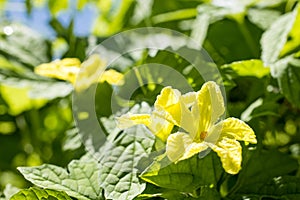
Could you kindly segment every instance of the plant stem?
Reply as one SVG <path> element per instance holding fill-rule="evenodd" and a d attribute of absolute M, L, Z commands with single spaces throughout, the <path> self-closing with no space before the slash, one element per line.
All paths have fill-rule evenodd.
<path fill-rule="evenodd" d="M 136 67 L 134 68 L 133 69 L 139 84 L 144 95 L 145 94 L 147 93 L 147 92 L 145 88 L 144 89 L 144 85 L 142 77 L 140 73 Z"/>
<path fill-rule="evenodd" d="M 179 20 L 192 18 L 198 15 L 197 9 L 193 8 L 189 8 L 191 9 L 183 9 L 175 11 L 165 13 L 157 15 L 152 17 L 153 24 L 156 24 L 166 22 Z"/>
<path fill-rule="evenodd" d="M 256 48 L 254 44 L 255 43 L 250 33 L 245 24 L 244 16 L 242 17 L 240 17 L 237 19 L 236 20 L 238 24 L 238 27 L 242 34 L 247 44 L 250 49 L 250 50 L 254 57 L 256 54 Z"/>

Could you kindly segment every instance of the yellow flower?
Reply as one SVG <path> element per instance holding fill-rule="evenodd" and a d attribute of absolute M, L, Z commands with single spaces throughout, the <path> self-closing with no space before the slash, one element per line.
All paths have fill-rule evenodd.
<path fill-rule="evenodd" d="M 103 82 L 105 81 L 113 85 L 119 85 L 123 84 L 123 74 L 120 73 L 112 69 L 103 72 L 105 69 L 105 63 L 98 55 L 94 54 L 89 57 L 85 62 L 81 63 L 79 59 L 75 58 L 67 58 L 60 60 L 56 60 L 49 63 L 45 63 L 40 65 L 35 68 L 35 73 L 45 77 L 56 78 L 61 80 L 65 80 L 70 82 L 74 85 L 76 85 L 76 89 L 82 90 L 88 88 L 92 83 L 99 82 Z M 80 71 L 80 75 L 78 78 L 77 76 Z M 100 79 L 98 78 L 100 75 Z"/>
<path fill-rule="evenodd" d="M 67 58 L 60 60 L 56 60 L 52 62 L 48 63 L 44 63 L 36 67 L 35 68 L 35 73 L 46 77 L 55 78 L 68 81 L 72 83 L 74 83 L 76 79 L 76 77 L 80 70 L 80 67 L 81 63 L 79 59 L 75 58 Z"/>
<path fill-rule="evenodd" d="M 151 114 L 134 114 L 128 113 L 118 118 L 118 127 L 121 129 L 129 128 L 130 127 L 139 124 L 143 124 L 147 126 L 150 130 L 153 133 L 164 142 L 166 141 L 173 128 L 174 125 L 158 115 L 159 114 L 154 112 Z"/>
<path fill-rule="evenodd" d="M 188 158 L 209 148 L 216 152 L 220 158 L 225 171 L 231 174 L 235 174 L 239 172 L 241 168 L 242 156 L 242 149 L 238 140 L 254 144 L 257 143 L 255 135 L 253 131 L 247 124 L 240 120 L 235 118 L 228 118 L 220 121 L 220 117 L 224 114 L 225 110 L 223 97 L 219 87 L 215 82 L 209 81 L 204 84 L 199 92 L 191 92 L 183 95 L 177 90 L 170 87 L 165 87 L 157 98 L 154 107 L 154 111 L 150 114 L 128 114 L 124 115 L 119 118 L 120 128 L 126 128 L 136 124 L 144 124 L 156 135 L 166 141 L 166 153 L 169 159 L 173 162 L 177 162 Z M 180 128 L 176 133 L 170 134 L 174 125 Z"/>

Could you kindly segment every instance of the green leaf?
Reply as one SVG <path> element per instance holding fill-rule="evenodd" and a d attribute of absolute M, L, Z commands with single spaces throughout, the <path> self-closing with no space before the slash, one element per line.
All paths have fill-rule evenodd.
<path fill-rule="evenodd" d="M 12 196 L 20 191 L 20 189 L 11 185 L 12 184 L 7 184 L 5 187 L 4 191 L 3 192 L 3 193 L 5 197 L 4 199 L 6 200 L 11 198 Z"/>
<path fill-rule="evenodd" d="M 289 34 L 289 36 L 288 40 L 284 46 L 281 52 L 280 53 L 281 56 L 289 53 L 294 52 L 300 49 L 300 28 L 299 30 L 300 22 L 300 6 L 298 6 L 295 10 L 294 12 L 297 12 L 296 18 L 292 28 Z"/>
<path fill-rule="evenodd" d="M 204 41 L 203 46 L 208 52 L 217 65 L 221 65 L 239 60 L 246 60 L 260 57 L 260 48 L 259 39 L 261 36 L 261 30 L 250 22 L 243 14 L 242 14 L 224 18 L 218 19 L 214 22 L 210 24 L 207 34 L 206 40 Z M 227 11 L 225 9 L 224 14 L 225 15 Z M 223 36 L 226 35 L 226 38 Z"/>
<path fill-rule="evenodd" d="M 95 100 L 97 103 L 95 106 L 95 110 L 98 116 L 103 116 L 107 117 L 111 115 L 112 113 L 112 103 L 113 103 L 112 99 L 113 93 L 113 89 L 111 85 L 106 82 L 102 83 L 99 83 L 97 86 L 95 96 Z M 103 106 L 103 105 L 107 105 L 108 106 Z"/>
<path fill-rule="evenodd" d="M 10 24 L 0 24 L 0 30 L 8 30 L 4 33 L 4 37 L 0 32 L 0 54 L 4 55 L 7 58 L 23 64 L 28 67 L 33 67 L 38 65 L 41 63 L 49 62 L 48 54 L 50 50 L 48 42 L 44 39 L 42 35 L 39 34 L 35 31 L 24 25 L 16 23 L 12 23 Z"/>
<path fill-rule="evenodd" d="M 201 47 L 206 37 L 207 32 L 210 22 L 210 18 L 211 18 L 208 14 L 204 13 L 203 14 L 199 14 L 195 20 L 194 20 L 191 34 L 191 38 L 196 41 L 199 45 L 199 47 Z"/>
<path fill-rule="evenodd" d="M 253 119 L 258 117 L 269 116 L 275 116 L 280 117 L 279 113 L 278 115 L 279 104 L 277 103 L 276 102 L 277 99 L 270 101 L 266 101 L 266 99 L 259 98 L 249 105 L 245 111 L 241 114 L 241 118 L 242 120 L 247 122 Z"/>
<path fill-rule="evenodd" d="M 59 11 L 60 11 L 64 10 L 68 8 L 69 0 L 62 0 L 58 1 L 54 0 L 49 0 L 48 3 L 49 8 L 52 15 L 57 15 Z"/>
<path fill-rule="evenodd" d="M 135 25 L 139 24 L 140 23 L 144 20 L 148 20 L 151 15 L 152 11 L 153 0 L 135 0 L 136 3 L 134 7 L 134 11 L 131 19 L 131 23 Z"/>
<path fill-rule="evenodd" d="M 165 188 L 178 190 L 182 192 L 191 192 L 198 189 L 202 186 L 208 186 L 212 188 L 215 187 L 223 171 L 219 159 L 215 153 L 211 152 L 203 158 L 199 158 L 197 155 L 189 159 L 181 161 L 176 164 L 170 162 L 166 156 L 163 157 L 155 161 L 142 173 L 141 178 L 146 181 L 155 185 Z"/>
<path fill-rule="evenodd" d="M 204 186 L 206 187 L 201 187 L 200 192 L 200 194 L 198 198 L 197 199 L 201 200 L 212 199 L 217 200 L 221 200 L 221 196 L 219 192 L 218 193 L 217 189 L 210 186 Z"/>
<path fill-rule="evenodd" d="M 259 1 L 255 1 L 257 7 L 260 8 L 270 7 L 271 8 L 279 5 L 284 2 L 286 2 L 286 0 L 257 0 Z"/>
<path fill-rule="evenodd" d="M 221 20 L 225 18 L 229 15 L 234 14 L 234 11 L 228 8 L 221 6 L 220 8 L 218 5 L 206 4 L 202 4 L 197 7 L 198 14 L 196 18 L 193 23 L 192 28 L 191 36 L 199 45 L 199 47 L 201 47 L 206 37 L 209 26 L 209 25 Z"/>
<path fill-rule="evenodd" d="M 63 38 L 67 44 L 66 53 L 65 51 L 62 57 L 64 58 L 68 57 L 70 58 L 74 57 L 79 59 L 83 62 L 86 58 L 86 49 L 88 45 L 88 43 L 87 38 L 79 37 L 75 36 L 74 33 L 74 19 L 71 20 L 69 24 L 65 27 L 57 18 L 52 18 L 50 22 L 49 22 L 51 26 L 55 31 L 57 34 L 57 38 Z"/>
<path fill-rule="evenodd" d="M 260 188 L 256 188 L 256 190 L 251 193 L 247 194 L 238 194 L 234 196 L 234 199 L 241 199 L 244 197 L 246 197 L 250 199 L 279 199 L 294 200 L 298 200 L 300 197 L 300 180 L 298 177 L 290 176 L 278 176 L 280 177 L 275 177 L 270 181 Z"/>
<path fill-rule="evenodd" d="M 13 196 L 10 200 L 71 200 L 71 199 L 66 193 L 62 191 L 58 191 L 46 189 L 42 189 L 34 187 L 31 188 L 22 190 Z"/>
<path fill-rule="evenodd" d="M 270 70 L 268 67 L 264 66 L 263 62 L 261 60 L 257 60 L 253 59 L 255 60 L 247 60 L 234 62 L 230 64 L 227 64 L 220 67 L 224 69 L 228 68 L 232 69 L 238 76 L 253 76 L 259 78 L 261 78 L 269 74 L 270 74 Z"/>
<path fill-rule="evenodd" d="M 137 197 L 136 200 L 151 199 L 155 198 L 160 197 L 164 199 L 177 200 L 197 200 L 195 199 L 201 200 L 205 200 L 210 199 L 215 200 L 219 200 L 221 199 L 220 194 L 217 190 L 216 188 L 208 186 L 202 186 L 197 190 L 196 190 L 191 193 L 184 193 L 177 190 L 171 189 L 160 188 L 158 187 L 154 189 L 152 184 L 148 184 L 145 192 Z M 154 191 L 151 191 L 151 187 L 152 189 Z M 147 188 L 150 187 L 150 189 Z"/>
<path fill-rule="evenodd" d="M 225 7 L 220 7 L 216 5 L 208 4 L 201 4 L 197 7 L 198 15 L 209 15 L 210 17 L 210 23 L 213 23 L 223 19 L 226 18 L 227 15 L 232 14 L 230 9 L 229 9 Z"/>
<path fill-rule="evenodd" d="M 8 85 L 1 84 L 0 87 L 0 92 L 2 97 L 5 101 L 7 104 L 9 108 L 9 113 L 13 115 L 17 115 L 25 111 L 32 109 L 38 109 L 45 105 L 48 101 L 44 99 L 31 99 L 29 96 L 28 91 L 29 89 L 25 87 L 16 87 Z"/>
<path fill-rule="evenodd" d="M 277 62 L 273 65 L 271 65 L 271 68 L 272 76 L 277 79 L 280 89 L 282 93 L 287 99 L 288 101 L 297 107 L 300 108 L 300 93 L 299 89 L 300 85 L 300 59 L 294 58 L 294 56 L 293 55 L 282 59 Z"/>
<path fill-rule="evenodd" d="M 138 164 L 142 158 L 147 157 L 150 153 L 152 149 L 154 142 L 154 135 L 147 129 L 143 126 L 134 126 L 134 127 L 127 129 L 118 136 L 112 143 L 108 142 L 99 150 L 100 156 L 100 175 L 100 185 L 104 190 L 105 196 L 107 199 L 122 200 L 130 200 L 134 198 L 143 192 L 146 186 L 138 177 L 139 172 L 139 168 Z M 144 106 L 139 106 L 137 105 L 131 109 L 133 113 L 137 111 L 145 110 Z M 111 134 L 115 131 L 110 131 Z M 107 121 L 105 124 L 109 124 Z"/>
<path fill-rule="evenodd" d="M 232 14 L 245 12 L 246 8 L 254 2 L 253 0 L 232 0 L 230 1 L 225 3 L 224 1 L 214 1 L 211 3 L 215 6 L 225 8 L 229 10 L 230 10 L 231 15 Z"/>
<path fill-rule="evenodd" d="M 2 97 L 9 106 L 9 110 L 11 114 L 16 115 L 28 110 L 35 108 L 36 109 L 40 108 L 46 104 L 50 100 L 51 100 L 69 95 L 73 91 L 73 87 L 70 84 L 63 82 L 38 81 L 14 78 L 10 78 L 0 75 L 0 92 Z"/>
<path fill-rule="evenodd" d="M 260 194 L 265 196 L 269 196 L 267 195 L 274 197 L 274 196 L 282 198 L 291 199 L 300 199 L 300 178 L 292 176 L 280 176 L 274 178 L 267 184 L 262 187 L 258 192 Z"/>
<path fill-rule="evenodd" d="M 49 189 L 65 191 L 69 196 L 82 200 L 97 199 L 102 199 L 101 188 L 98 181 L 100 174 L 98 165 L 96 161 L 91 159 L 84 159 L 84 157 L 80 160 L 73 160 L 68 166 L 68 170 L 64 169 L 64 168 L 49 164 L 44 164 L 40 166 L 34 167 L 18 167 L 18 169 L 27 180 L 31 182 L 37 186 Z"/>
<path fill-rule="evenodd" d="M 95 25 L 93 28 L 93 33 L 98 36 L 102 37 L 109 36 L 119 31 L 123 28 L 125 22 L 126 16 L 129 12 L 134 1 L 132 0 L 122 0 L 124 1 L 120 1 L 119 5 L 110 5 L 116 7 L 113 9 L 109 8 L 110 11 L 108 15 L 103 15 L 105 14 L 99 15 L 99 16 L 96 20 Z M 102 4 L 106 6 L 101 6 L 100 9 L 101 12 L 104 11 L 104 12 L 108 10 L 105 3 L 104 4 Z"/>
<path fill-rule="evenodd" d="M 13 60 L 7 59 L 6 57 L 2 56 L 0 56 L 0 69 L 4 71 L 11 71 L 21 76 L 25 74 L 31 75 L 34 73 L 31 70 L 17 62 Z"/>
<path fill-rule="evenodd" d="M 140 162 L 142 158 L 148 160 L 148 156 L 152 149 L 154 142 L 154 136 L 146 127 L 139 125 L 125 130 L 121 132 L 117 126 L 114 117 L 112 116 L 108 118 L 101 118 L 102 124 L 108 134 L 106 142 L 98 149 L 97 142 L 94 147 L 90 140 L 91 138 L 94 142 L 98 140 L 91 134 L 86 142 L 87 148 L 96 155 L 99 160 L 100 187 L 104 189 L 105 198 L 117 200 L 129 200 L 134 198 L 145 190 L 145 183 L 138 178 L 141 166 Z M 130 109 L 130 113 L 149 113 L 150 107 L 145 102 L 140 105 L 136 105 Z"/>
<path fill-rule="evenodd" d="M 79 133 L 77 128 L 74 128 L 67 131 L 66 132 L 66 136 L 63 141 L 62 148 L 64 151 L 71 150 L 75 150 L 81 147 L 82 145 L 82 139 L 80 134 Z"/>
<path fill-rule="evenodd" d="M 295 12 L 285 14 L 278 18 L 264 34 L 263 34 L 261 39 L 262 53 L 261 57 L 265 64 L 270 64 L 276 62 L 284 46 L 287 41 L 288 36 L 292 28 L 296 18 L 297 14 L 297 10 L 293 11 Z"/>
<path fill-rule="evenodd" d="M 269 9 L 261 9 L 251 8 L 253 9 L 249 9 L 247 14 L 250 21 L 255 24 L 259 27 L 264 30 L 268 29 L 272 24 L 275 21 L 279 18 L 281 13 L 278 11 L 273 10 Z"/>
<path fill-rule="evenodd" d="M 246 164 L 240 173 L 237 181 L 238 193 L 245 194 L 250 194 L 257 191 L 270 181 L 274 177 L 286 175 L 298 169 L 298 162 L 294 159 L 288 155 L 274 150 L 272 151 L 265 151 L 261 152 L 257 150 L 247 165 Z"/>

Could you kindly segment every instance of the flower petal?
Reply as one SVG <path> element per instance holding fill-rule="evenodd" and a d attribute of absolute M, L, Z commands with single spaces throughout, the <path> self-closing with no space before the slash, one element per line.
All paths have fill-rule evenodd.
<path fill-rule="evenodd" d="M 143 124 L 147 126 L 151 125 L 150 124 L 150 115 L 148 114 L 134 114 L 128 113 L 124 115 L 123 115 L 120 117 L 116 118 L 118 121 L 118 128 L 123 129 L 129 128 L 135 125 L 139 124 Z"/>
<path fill-rule="evenodd" d="M 179 91 L 170 87 L 167 87 L 163 88 L 160 94 L 161 95 L 158 95 L 154 105 L 156 110 L 160 111 L 158 112 L 165 111 L 165 116 L 167 120 L 171 121 L 178 126 L 180 124 L 181 114 L 180 102 L 179 101 L 181 94 Z"/>
<path fill-rule="evenodd" d="M 154 114 L 151 115 L 147 114 L 135 114 L 127 113 L 127 114 L 120 116 L 122 117 L 117 118 L 118 122 L 118 126 L 120 129 L 124 129 L 129 128 L 135 125 L 142 124 L 143 124 L 149 128 L 151 132 L 163 141 L 165 142 L 170 134 L 173 128 L 173 124 L 158 116 Z"/>
<path fill-rule="evenodd" d="M 151 119 L 150 124 L 148 127 L 154 134 L 155 135 L 159 138 L 164 142 L 166 142 L 168 137 L 170 134 L 174 126 L 174 124 L 173 124 L 153 113 L 151 116 Z"/>
<path fill-rule="evenodd" d="M 256 136 L 253 130 L 244 122 L 238 119 L 234 118 L 228 118 L 220 122 L 212 128 L 211 133 L 207 139 L 206 141 L 212 142 L 214 141 L 221 140 L 221 138 L 225 137 L 241 141 L 243 141 L 255 144 L 257 143 Z"/>
<path fill-rule="evenodd" d="M 194 127 L 190 124 L 195 121 L 193 120 L 192 115 L 189 109 L 187 104 L 190 104 L 193 99 L 192 94 L 191 95 L 190 93 L 191 97 L 188 97 L 187 95 L 183 97 L 179 91 L 170 87 L 166 87 L 162 89 L 161 94 L 157 97 L 154 107 L 155 105 L 155 110 L 158 114 L 161 117 L 178 126 L 184 129 L 188 132 L 194 132 Z"/>
<path fill-rule="evenodd" d="M 222 165 L 224 169 L 227 173 L 233 174 L 237 174 L 240 170 L 241 169 L 242 155 L 242 150 L 241 146 L 238 141 L 224 137 L 222 140 L 219 141 L 215 144 L 209 143 L 209 145 L 213 151 L 215 151 L 221 159 Z"/>
<path fill-rule="evenodd" d="M 108 70 L 103 72 L 103 73 L 100 79 L 100 82 L 104 82 L 105 81 L 112 85 L 123 85 L 124 83 L 124 76 L 123 74 L 116 71 L 112 69 L 110 69 Z"/>
<path fill-rule="evenodd" d="M 189 92 L 183 95 L 182 96 L 182 102 L 189 108 L 194 105 L 197 101 L 197 92 Z"/>
<path fill-rule="evenodd" d="M 193 142 L 193 139 L 187 134 L 182 132 L 179 132 L 172 134 L 168 137 L 167 142 L 166 149 L 166 153 L 169 159 L 173 162 L 178 162 L 178 161 L 187 159 L 198 153 L 207 149 L 209 147 L 204 143 L 197 143 Z"/>
<path fill-rule="evenodd" d="M 198 131 L 196 132 L 208 131 L 209 127 L 216 123 L 219 118 L 225 112 L 224 101 L 221 91 L 219 87 L 215 82 L 211 81 L 204 83 L 201 89 L 198 93 L 197 99 L 198 101 L 198 107 L 194 106 L 192 109 L 192 111 L 195 117 L 198 115 L 200 119 L 199 120 L 199 124 Z"/>
<path fill-rule="evenodd" d="M 79 59 L 75 58 L 67 58 L 60 60 L 56 60 L 52 62 L 42 64 L 36 67 L 35 68 L 35 73 L 46 77 L 55 78 L 68 81 L 72 83 L 74 83 L 77 75 L 80 69 L 80 65 L 81 63 Z"/>
<path fill-rule="evenodd" d="M 92 54 L 90 57 L 81 64 L 81 69 L 76 79 L 75 86 L 75 90 L 80 92 L 89 88 L 92 84 L 96 83 L 103 74 L 103 73 L 105 70 L 106 66 L 106 62 L 102 59 L 101 59 L 99 55 L 95 54 Z"/>

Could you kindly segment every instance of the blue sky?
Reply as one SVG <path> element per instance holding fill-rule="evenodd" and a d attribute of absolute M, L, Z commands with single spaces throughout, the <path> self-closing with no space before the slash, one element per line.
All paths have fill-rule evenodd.
<path fill-rule="evenodd" d="M 5 19 L 11 22 L 19 22 L 24 24 L 30 27 L 50 39 L 55 37 L 55 33 L 48 24 L 50 18 L 50 14 L 47 6 L 42 7 L 34 8 L 29 16 L 27 15 L 24 0 L 8 0 L 5 9 L 4 15 L 4 19 Z M 75 30 L 74 31 L 77 36 L 86 36 L 90 34 L 95 17 L 97 14 L 97 9 L 90 5 L 83 7 L 85 8 L 81 11 L 76 10 L 76 4 L 75 6 L 76 1 L 69 1 L 73 3 L 68 10 L 59 13 L 58 18 L 61 23 L 65 26 L 67 26 L 73 16 L 75 20 L 74 21 Z"/>

